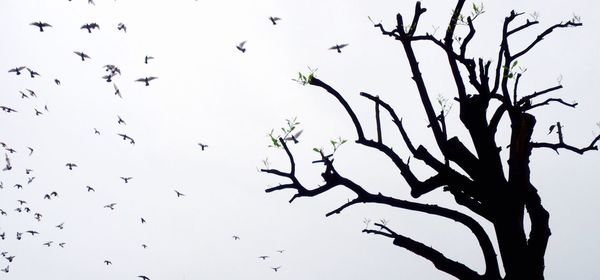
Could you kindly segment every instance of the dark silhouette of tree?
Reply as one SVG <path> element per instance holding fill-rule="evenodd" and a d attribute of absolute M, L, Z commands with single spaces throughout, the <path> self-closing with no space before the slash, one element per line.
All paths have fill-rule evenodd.
<path fill-rule="evenodd" d="M 548 27 L 522 49 L 515 50 L 509 45 L 511 36 L 539 23 L 536 18 L 514 23 L 522 14 L 512 11 L 504 20 L 496 63 L 467 56 L 467 49 L 476 32 L 474 21 L 483 11 L 483 7 L 474 4 L 468 16 L 461 15 L 465 1 L 458 0 L 443 37 L 439 39 L 432 34 L 417 35 L 419 20 L 426 11 L 417 1 L 412 19 L 408 24 L 400 13 L 396 17 L 397 25 L 391 30 L 378 23 L 373 25 L 378 31 L 400 43 L 405 52 L 416 87 L 440 156 L 436 156 L 422 145 L 415 144 L 393 107 L 378 97 L 364 92 L 359 94 L 372 101 L 375 107 L 376 139 L 370 139 L 365 133 L 361 122 L 342 94 L 323 81 L 315 77 L 313 71 L 308 75 L 299 74 L 298 82 L 322 88 L 337 100 L 349 116 L 356 131 L 356 143 L 373 149 L 386 155 L 395 165 L 410 188 L 411 196 L 415 199 L 439 188 L 451 194 L 457 204 L 463 206 L 492 224 L 499 252 L 495 250 L 489 235 L 475 219 L 464 213 L 439 206 L 409 201 L 371 192 L 337 171 L 334 165 L 333 153 L 327 154 L 321 149 L 315 149 L 321 157 L 313 162 L 325 165 L 321 175 L 325 183 L 314 188 L 308 188 L 297 178 L 295 161 L 289 145 L 289 140 L 298 122 L 288 119 L 288 127 L 283 129 L 283 135 L 270 134 L 273 146 L 281 148 L 286 152 L 290 165 L 290 171 L 271 168 L 266 164 L 260 171 L 285 178 L 288 182 L 269 188 L 266 192 L 290 189 L 296 191 L 289 202 L 301 197 L 314 197 L 337 187 L 345 187 L 357 196 L 325 215 L 337 214 L 349 207 L 361 203 L 381 204 L 447 218 L 466 226 L 475 237 L 483 253 L 485 271 L 481 274 L 457 261 L 450 259 L 436 249 L 398 233 L 383 222 L 375 223 L 376 229 L 365 228 L 363 232 L 391 238 L 394 245 L 404 248 L 430 261 L 438 269 L 459 279 L 478 279 L 535 280 L 544 279 L 544 257 L 550 235 L 549 214 L 543 205 L 537 189 L 530 180 L 530 157 L 534 148 L 549 148 L 558 151 L 562 149 L 580 154 L 596 149 L 600 136 L 595 137 L 588 146 L 581 148 L 570 145 L 564 141 L 560 122 L 549 130 L 557 134 L 557 142 L 551 143 L 533 142 L 532 137 L 536 122 L 533 109 L 553 104 L 575 107 L 577 103 L 568 103 L 559 98 L 546 98 L 547 94 L 562 88 L 561 84 L 532 93 L 520 94 L 518 87 L 522 74 L 516 70 L 517 61 L 532 50 L 547 36 L 558 29 L 581 26 L 578 17 Z M 470 136 L 474 151 L 469 149 L 459 137 L 449 137 L 446 127 L 446 111 L 439 112 L 434 108 L 413 47 L 414 42 L 430 42 L 446 55 L 456 89 L 455 100 L 458 104 L 460 120 Z M 404 158 L 393 150 L 382 138 L 381 116 L 387 113 L 401 136 L 411 156 Z M 503 166 L 500 146 L 496 141 L 499 124 L 504 117 L 511 125 L 507 166 Z M 410 157 L 421 161 L 434 171 L 434 175 L 426 179 L 419 179 L 409 167 Z M 463 39 L 455 34 L 456 25 L 464 25 L 469 32 Z M 500 273 L 498 254 L 502 261 L 505 274 Z M 332 141 L 335 150 L 343 141 Z M 528 217 L 531 226 L 526 227 L 523 220 Z"/>

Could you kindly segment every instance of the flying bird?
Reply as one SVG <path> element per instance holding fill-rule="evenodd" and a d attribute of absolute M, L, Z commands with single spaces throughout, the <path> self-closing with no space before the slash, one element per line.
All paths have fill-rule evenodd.
<path fill-rule="evenodd" d="M 174 190 L 176 193 L 177 197 L 184 196 L 186 195 L 176 190 Z"/>
<path fill-rule="evenodd" d="M 54 241 L 49 241 L 45 243 L 42 244 L 48 247 L 50 247 L 53 242 Z"/>
<path fill-rule="evenodd" d="M 145 86 L 149 86 L 149 81 L 156 79 L 158 78 L 156 77 L 151 76 L 151 77 L 140 78 L 134 81 L 141 82 L 145 82 Z"/>
<path fill-rule="evenodd" d="M 269 20 L 273 23 L 271 24 L 275 25 L 278 23 L 276 22 L 282 19 L 278 17 L 271 17 L 273 16 L 269 17 Z"/>
<path fill-rule="evenodd" d="M 108 267 L 108 265 L 112 265 L 112 262 L 108 260 L 105 260 L 104 262 Z"/>
<path fill-rule="evenodd" d="M 55 226 L 57 228 L 62 230 L 63 228 L 64 230 L 64 222 L 60 224 Z"/>
<path fill-rule="evenodd" d="M 35 213 L 34 216 L 34 217 L 38 222 L 41 221 L 41 218 L 43 215 L 39 213 Z"/>
<path fill-rule="evenodd" d="M 27 204 L 27 202 L 23 200 L 17 200 L 18 203 L 19 201 L 19 205 Z"/>
<path fill-rule="evenodd" d="M 14 260 L 15 256 L 9 256 L 4 258 L 10 262 L 12 262 Z"/>
<path fill-rule="evenodd" d="M 72 167 L 77 167 L 77 164 L 71 163 L 66 163 L 66 166 L 70 169 L 68 170 L 72 170 L 74 168 Z"/>
<path fill-rule="evenodd" d="M 64 242 L 62 242 L 58 244 L 61 248 L 64 248 L 64 245 L 67 243 Z"/>
<path fill-rule="evenodd" d="M 144 223 L 146 223 L 146 221 L 142 216 L 141 221 L 142 225 Z"/>
<path fill-rule="evenodd" d="M 39 31 L 42 32 L 44 32 L 44 27 L 51 27 L 53 26 L 49 24 L 44 22 L 39 21 L 37 22 L 33 22 L 29 24 L 35 26 L 39 27 Z"/>
<path fill-rule="evenodd" d="M 81 57 L 82 61 L 85 61 L 86 57 L 88 59 L 91 59 L 91 57 L 90 57 L 86 54 L 82 52 L 74 51 L 74 53 Z"/>
<path fill-rule="evenodd" d="M 296 133 L 290 136 L 285 138 L 284 141 L 288 141 L 292 140 L 296 144 L 300 142 L 296 139 L 302 134 L 303 130 L 301 130 Z"/>
<path fill-rule="evenodd" d="M 137 276 L 143 280 L 148 280 L 151 278 L 147 278 L 149 277 L 142 275 Z"/>
<path fill-rule="evenodd" d="M 116 84 L 113 83 L 114 89 L 115 89 L 115 93 L 113 94 L 120 96 L 118 97 L 122 98 L 122 96 L 119 89 Z"/>
<path fill-rule="evenodd" d="M 240 240 L 240 237 L 235 235 L 234 235 L 231 237 L 235 240 Z"/>
<path fill-rule="evenodd" d="M 237 45 L 236 48 L 243 53 L 245 53 L 246 49 L 244 46 L 246 43 L 246 41 L 243 41 Z"/>
<path fill-rule="evenodd" d="M 206 147 L 207 149 L 208 145 L 200 143 L 197 144 L 200 146 L 202 151 L 206 150 L 205 149 Z"/>
<path fill-rule="evenodd" d="M 15 184 L 14 187 L 18 189 L 22 189 L 24 187 L 20 184 Z"/>
<path fill-rule="evenodd" d="M 10 72 L 14 72 L 17 74 L 15 75 L 20 75 L 22 70 L 26 68 L 25 66 L 20 66 L 22 67 L 16 67 L 9 70 L 8 69 L 9 74 Z"/>
<path fill-rule="evenodd" d="M 0 106 L 0 109 L 8 113 L 14 112 L 18 112 L 16 110 L 9 107 L 4 106 Z"/>
<path fill-rule="evenodd" d="M 94 129 L 94 133 L 98 135 L 100 135 L 100 131 L 98 131 L 95 127 Z"/>
<path fill-rule="evenodd" d="M 94 188 L 90 186 L 86 186 L 87 190 L 87 192 L 91 192 L 91 191 L 95 192 L 95 189 Z"/>
<path fill-rule="evenodd" d="M 349 45 L 347 44 L 342 44 L 340 45 L 336 44 L 336 45 L 329 48 L 329 50 L 337 50 L 338 53 L 341 53 L 341 49 Z"/>
<path fill-rule="evenodd" d="M 119 30 L 123 30 L 126 34 L 127 30 L 126 26 L 122 23 L 118 23 L 117 28 Z"/>
<path fill-rule="evenodd" d="M 111 74 L 103 76 L 102 75 L 102 79 L 105 79 L 107 83 L 108 82 L 112 82 L 112 79 L 113 75 Z"/>
<path fill-rule="evenodd" d="M 118 117 L 118 124 L 121 124 L 126 125 L 126 123 L 120 116 L 116 116 Z"/>
<path fill-rule="evenodd" d="M 0 238 L 3 240 L 5 240 L 5 236 L 6 234 L 4 231 L 1 235 L 0 233 Z"/>
<path fill-rule="evenodd" d="M 115 207 L 116 203 L 110 203 L 112 204 L 105 205 L 104 208 L 108 208 L 112 210 L 114 210 L 114 205 Z"/>
<path fill-rule="evenodd" d="M 35 78 L 35 76 L 40 76 L 40 74 L 32 69 L 28 68 L 26 68 L 30 74 L 31 79 L 32 78 Z"/>
<path fill-rule="evenodd" d="M 31 169 L 26 169 L 25 171 L 27 175 L 31 173 L 33 170 Z"/>
<path fill-rule="evenodd" d="M 27 98 L 29 98 L 29 96 L 22 91 L 18 91 L 21 93 L 21 97 L 22 99 Z"/>
<path fill-rule="evenodd" d="M 31 156 L 34 151 L 34 149 L 30 147 L 26 147 L 30 150 L 29 156 Z"/>
<path fill-rule="evenodd" d="M 272 268 L 275 272 L 279 272 L 277 271 L 282 267 L 280 266 L 276 267 L 271 267 L 271 270 Z"/>
<path fill-rule="evenodd" d="M 22 238 L 22 233 L 20 232 L 16 232 L 16 238 L 17 240 L 21 240 Z"/>
<path fill-rule="evenodd" d="M 116 134 L 118 135 L 124 138 L 122 139 L 125 140 L 129 140 L 131 145 L 135 144 L 135 143 L 134 139 L 129 136 L 125 134 Z"/>
<path fill-rule="evenodd" d="M 28 233 L 30 233 L 33 237 L 35 234 L 39 234 L 39 232 L 33 230 L 29 230 L 25 232 Z"/>
<path fill-rule="evenodd" d="M 123 179 L 125 183 L 128 183 L 129 180 L 133 179 L 133 177 L 121 177 L 119 178 Z"/>
<path fill-rule="evenodd" d="M 264 260 L 267 260 L 265 259 L 269 258 L 269 256 L 264 255 L 262 256 L 257 257 L 260 258 Z"/>
<path fill-rule="evenodd" d="M 31 184 L 36 177 L 34 176 L 29 178 L 28 177 L 28 182 L 26 183 Z"/>
<path fill-rule="evenodd" d="M 10 272 L 9 271 L 9 265 L 6 265 L 8 266 L 0 271 L 2 271 L 6 273 Z"/>
<path fill-rule="evenodd" d="M 550 126 L 549 129 L 548 135 L 551 134 L 554 129 L 555 129 L 556 125 L 554 124 Z"/>
<path fill-rule="evenodd" d="M 42 112 L 37 109 L 34 108 L 35 112 L 35 115 L 38 116 L 44 114 Z"/>
<path fill-rule="evenodd" d="M 56 85 L 60 85 L 61 83 L 62 82 L 58 79 L 54 79 L 54 81 Z"/>
<path fill-rule="evenodd" d="M 92 29 L 100 29 L 99 25 L 96 23 L 87 23 L 80 27 L 82 28 L 79 29 L 87 29 L 89 33 L 92 33 Z"/>
<path fill-rule="evenodd" d="M 141 245 L 145 250 L 148 246 L 146 244 L 143 244 Z"/>
<path fill-rule="evenodd" d="M 277 250 L 278 253 L 283 253 L 286 251 L 284 250 Z"/>
<path fill-rule="evenodd" d="M 145 64 L 148 64 L 148 62 L 150 59 L 154 59 L 155 58 L 151 56 L 147 56 L 146 54 L 144 61 Z"/>

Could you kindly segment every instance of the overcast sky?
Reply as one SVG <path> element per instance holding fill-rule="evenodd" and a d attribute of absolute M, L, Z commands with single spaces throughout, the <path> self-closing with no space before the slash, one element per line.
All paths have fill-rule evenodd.
<path fill-rule="evenodd" d="M 319 185 L 321 166 L 309 163 L 317 158 L 312 147 L 327 147 L 329 140 L 339 137 L 351 140 L 336 153 L 337 170 L 372 190 L 410 200 L 409 189 L 392 164 L 381 155 L 351 143 L 356 137 L 349 118 L 335 100 L 320 88 L 302 86 L 291 80 L 299 73 L 318 68 L 316 75 L 340 91 L 356 110 L 371 138 L 375 136 L 372 104 L 357 94 L 362 91 L 377 94 L 394 106 L 416 142 L 434 147 L 400 43 L 378 33 L 367 17 L 391 27 L 398 11 L 410 18 L 414 10 L 413 1 L 290 1 L 96 0 L 92 6 L 85 0 L 4 0 L 0 2 L 0 105 L 16 109 L 17 113 L 0 112 L 0 141 L 17 151 L 9 156 L 13 170 L 0 172 L 0 208 L 8 213 L 0 218 L 1 250 L 15 257 L 12 263 L 0 258 L 0 269 L 10 265 L 10 273 L 0 272 L 0 279 L 135 279 L 139 275 L 162 279 L 451 279 L 422 258 L 391 244 L 391 240 L 362 233 L 364 218 L 390 220 L 389 225 L 398 232 L 425 243 L 481 272 L 483 268 L 480 251 L 471 233 L 459 224 L 435 217 L 370 205 L 358 205 L 328 219 L 324 216 L 353 196 L 342 189 L 314 198 L 287 203 L 293 192 L 264 193 L 265 188 L 286 182 L 258 171 L 267 157 L 272 168 L 289 169 L 284 152 L 270 147 L 266 134 L 285 125 L 285 119 L 297 117 L 304 131 L 298 144 L 293 146 L 299 174 L 306 185 Z M 547 26 L 579 16 L 584 26 L 555 31 L 518 64 L 527 69 L 519 87 L 525 93 L 552 87 L 559 81 L 565 88 L 553 95 L 580 103 L 576 109 L 555 106 L 537 109 L 536 141 L 555 141 L 555 134 L 547 135 L 549 125 L 561 120 L 566 142 L 583 147 L 599 132 L 600 70 L 599 5 L 594 1 L 535 1 L 485 1 L 485 13 L 476 20 L 477 32 L 468 55 L 496 59 L 502 21 L 510 10 L 539 14 L 540 25 L 515 38 L 514 49 L 522 48 Z M 597 261 L 600 257 L 600 229 L 598 224 L 598 151 L 581 156 L 537 149 L 532 156 L 532 179 L 550 213 L 552 234 L 547 252 L 546 279 L 598 279 Z M 414 44 L 430 94 L 452 100 L 454 91 L 442 52 L 426 44 Z M 442 34 L 454 4 L 449 1 L 423 1 L 426 12 L 417 31 Z M 388 121 L 384 126 L 384 139 L 405 157 L 409 154 Z M 435 191 L 419 201 L 453 206 L 447 193 Z M 102 79 L 107 64 L 117 65 L 122 71 L 109 83 Z M 25 65 L 41 74 L 31 79 L 27 71 L 18 76 L 7 70 Z M 16 233 L 34 229 L 41 234 L 16 240 Z M 31 213 L 17 213 L 18 200 L 24 200 Z M 29 23 L 39 21 L 52 24 L 41 32 Z M 450 134 L 464 137 L 465 130 L 450 124 Z M 134 80 L 150 76 L 159 77 L 147 86 Z M 339 53 L 327 49 L 333 44 L 350 44 Z M 101 27 L 89 33 L 80 26 L 94 22 Z M 121 139 L 119 132 L 133 137 L 135 145 Z M 457 107 L 452 110 L 448 122 L 457 122 Z M 270 15 L 282 18 L 277 25 L 270 24 Z M 417 168 L 417 174 L 428 177 L 430 170 Z M 91 58 L 83 61 L 74 52 L 84 52 Z M 245 54 L 235 47 L 247 40 Z M 498 142 L 508 144 L 506 133 L 501 133 Z M 42 197 L 54 191 L 59 195 L 49 200 Z M 21 98 L 32 89 L 38 97 Z M 116 29 L 119 23 L 126 24 L 127 33 Z M 200 142 L 209 145 L 204 152 L 196 145 Z M 70 162 L 78 165 L 71 171 L 64 165 Z M 41 221 L 34 220 L 33 213 L 42 213 Z M 113 211 L 102 206 L 116 202 Z M 127 184 L 119 177 L 134 177 Z M 114 83 L 123 97 L 115 96 Z M 144 56 L 154 57 L 145 65 Z M 186 195 L 178 198 L 174 189 Z M 117 124 L 120 116 L 127 124 Z M 54 227 L 64 222 L 64 230 Z M 282 266 L 277 273 L 270 268 Z M 53 241 L 49 248 L 41 244 Z"/>

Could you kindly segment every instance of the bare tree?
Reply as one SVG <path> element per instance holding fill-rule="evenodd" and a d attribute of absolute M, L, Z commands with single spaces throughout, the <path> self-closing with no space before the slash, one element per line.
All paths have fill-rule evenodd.
<path fill-rule="evenodd" d="M 377 134 L 374 140 L 365 135 L 361 122 L 343 95 L 323 81 L 315 77 L 313 71 L 308 75 L 299 74 L 298 82 L 322 88 L 335 98 L 349 116 L 356 131 L 356 143 L 373 149 L 386 155 L 395 165 L 410 188 L 412 197 L 417 198 L 439 188 L 451 194 L 457 204 L 470 209 L 469 215 L 452 209 L 400 199 L 368 191 L 335 169 L 333 155 L 317 149 L 321 157 L 314 162 L 325 165 L 321 175 L 325 183 L 314 188 L 305 187 L 296 176 L 296 165 L 287 138 L 294 133 L 295 121 L 289 122 L 282 135 L 271 134 L 272 145 L 283 149 L 289 158 L 290 170 L 284 171 L 267 167 L 261 171 L 285 178 L 288 182 L 269 188 L 266 192 L 290 189 L 296 191 L 289 202 L 301 197 L 314 197 L 337 187 L 345 187 L 357 196 L 326 215 L 338 214 L 346 208 L 361 203 L 382 204 L 451 219 L 467 227 L 475 237 L 482 251 L 486 270 L 481 274 L 457 261 L 450 259 L 436 249 L 398 233 L 385 223 L 375 223 L 373 228 L 366 227 L 363 232 L 391 238 L 394 245 L 404 248 L 432 262 L 436 268 L 459 279 L 522 279 L 535 280 L 544 279 L 544 257 L 550 235 L 549 214 L 543 205 L 537 190 L 530 180 L 530 157 L 533 149 L 548 148 L 557 151 L 562 149 L 581 154 L 596 149 L 600 136 L 596 136 L 587 147 L 579 148 L 564 142 L 560 122 L 550 128 L 558 135 L 555 143 L 534 142 L 531 137 L 537 122 L 532 110 L 552 104 L 576 107 L 576 103 L 565 102 L 560 98 L 546 98 L 547 94 L 562 88 L 561 84 L 531 93 L 521 94 L 518 87 L 522 74 L 516 70 L 517 60 L 527 54 L 552 32 L 562 28 L 582 26 L 577 17 L 548 27 L 522 49 L 514 50 L 509 47 L 511 36 L 537 24 L 537 18 L 527 19 L 517 24 L 513 22 L 523 14 L 512 11 L 504 20 L 496 63 L 467 56 L 467 49 L 476 32 L 474 20 L 483 13 L 483 7 L 474 4 L 468 16 L 461 15 L 465 0 L 458 0 L 442 39 L 428 33 L 417 35 L 419 20 L 426 11 L 417 1 L 412 19 L 408 25 L 401 14 L 396 15 L 397 26 L 389 30 L 380 23 L 373 25 L 378 31 L 400 43 L 408 60 L 413 79 L 429 123 L 429 127 L 441 156 L 436 158 L 425 146 L 415 144 L 393 107 L 378 97 L 364 92 L 359 94 L 374 103 Z M 446 111 L 438 112 L 433 105 L 413 48 L 413 42 L 428 42 L 436 46 L 446 55 L 456 89 L 455 100 L 458 104 L 460 120 L 468 132 L 474 151 L 468 148 L 457 136 L 449 137 L 446 127 Z M 410 170 L 410 157 L 404 158 L 393 150 L 382 138 L 381 113 L 388 114 L 412 157 L 425 163 L 436 174 L 426 179 L 420 179 Z M 510 125 L 508 163 L 504 166 L 500 147 L 496 140 L 499 124 L 505 116 Z M 505 274 L 501 274 L 496 251 L 488 234 L 471 215 L 475 214 L 492 223 Z M 469 32 L 463 39 L 455 35 L 456 26 L 463 24 Z M 529 228 L 523 224 L 527 215 L 531 223 Z"/>

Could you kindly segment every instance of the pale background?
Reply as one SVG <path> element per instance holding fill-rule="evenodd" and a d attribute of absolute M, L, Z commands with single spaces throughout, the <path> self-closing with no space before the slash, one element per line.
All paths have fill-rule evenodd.
<path fill-rule="evenodd" d="M 284 152 L 268 147 L 267 131 L 284 125 L 285 119 L 297 116 L 305 133 L 294 147 L 300 178 L 310 187 L 320 183 L 321 166 L 310 164 L 318 156 L 310 149 L 329 145 L 328 140 L 340 137 L 351 140 L 336 153 L 337 170 L 371 190 L 410 199 L 408 188 L 389 160 L 379 154 L 351 143 L 356 138 L 349 118 L 335 100 L 319 88 L 301 86 L 291 80 L 309 67 L 318 68 L 316 75 L 339 90 L 354 107 L 371 138 L 375 136 L 372 104 L 357 94 L 361 91 L 377 94 L 396 107 L 414 141 L 434 148 L 401 45 L 374 29 L 366 16 L 391 28 L 399 11 L 409 20 L 414 10 L 414 1 L 186 1 L 96 0 L 95 6 L 84 1 L 1 0 L 0 5 L 0 70 L 27 65 L 42 74 L 34 79 L 5 72 L 0 75 L 0 104 L 20 111 L 11 115 L 0 111 L 0 140 L 18 152 L 10 155 L 13 170 L 1 173 L 0 208 L 9 213 L 0 217 L 0 232 L 6 232 L 7 240 L 0 240 L 0 250 L 16 256 L 7 275 L 0 271 L 0 279 L 134 279 L 141 274 L 156 279 L 452 279 L 425 260 L 392 244 L 390 239 L 361 233 L 364 219 L 387 219 L 394 230 L 430 245 L 481 272 L 483 268 L 480 252 L 471 233 L 456 223 L 435 217 L 370 205 L 359 205 L 329 219 L 323 216 L 352 196 L 340 188 L 320 197 L 287 203 L 293 192 L 264 193 L 264 189 L 286 181 L 257 171 L 267 156 L 272 167 L 288 170 Z M 583 27 L 556 30 L 518 63 L 528 69 L 520 84 L 523 94 L 555 86 L 560 75 L 565 89 L 552 94 L 580 104 L 575 110 L 559 106 L 536 109 L 538 120 L 537 141 L 556 141 L 556 134 L 547 135 L 548 126 L 561 120 L 568 143 L 584 146 L 600 131 L 598 125 L 600 41 L 599 3 L 592 1 L 485 1 L 485 13 L 475 22 L 478 27 L 470 54 L 496 60 L 502 21 L 511 9 L 528 13 L 539 12 L 541 24 L 515 37 L 513 50 L 522 48 L 547 26 L 580 15 Z M 551 215 L 552 234 L 546 255 L 546 279 L 599 279 L 600 239 L 597 171 L 598 151 L 581 156 L 567 152 L 536 150 L 532 158 L 532 179 Z M 452 99 L 454 91 L 444 55 L 424 42 L 415 46 L 430 93 Z M 428 11 L 423 16 L 418 31 L 442 34 L 453 7 L 452 1 L 423 1 Z M 123 74 L 114 78 L 124 97 L 115 97 L 112 84 L 101 79 L 104 64 L 116 64 Z M 406 158 L 408 153 L 388 121 L 383 137 Z M 419 201 L 452 206 L 452 198 L 438 190 Z M 20 198 L 34 211 L 44 214 L 40 223 L 29 214 L 15 212 Z M 15 231 L 38 230 L 41 235 L 15 240 Z M 41 33 L 30 22 L 45 21 L 54 26 Z M 101 26 L 91 34 L 78 28 L 91 21 Z M 121 140 L 116 133 L 126 133 L 136 139 L 135 147 Z M 147 87 L 133 80 L 147 76 L 159 76 Z M 350 44 L 340 54 L 326 49 L 341 42 Z M 39 98 L 21 99 L 19 91 L 34 90 Z M 431 173 L 414 161 L 413 166 L 423 178 Z M 83 51 L 92 58 L 84 63 L 72 51 Z M 464 136 L 465 130 L 451 124 L 450 134 Z M 25 168 L 31 168 L 36 179 L 28 185 Z M 56 190 L 60 196 L 49 201 L 42 196 Z M 267 19 L 271 15 L 283 18 L 275 27 Z M 246 39 L 246 54 L 234 47 Z M 116 29 L 120 21 L 128 27 L 127 34 Z M 70 172 L 64 165 L 72 161 L 79 166 Z M 113 202 L 117 203 L 114 212 L 102 207 Z M 454 107 L 448 122 L 458 121 Z M 94 186 L 96 193 L 86 193 L 85 185 Z M 117 114 L 128 123 L 117 125 Z M 146 66 L 144 55 L 155 56 Z M 210 146 L 201 152 L 198 141 Z M 128 185 L 120 177 L 134 177 Z M 53 227 L 64 221 L 64 231 Z M 102 261 L 110 259 L 114 265 L 107 267 Z M 12 187 L 18 183 L 24 185 L 23 191 Z M 186 194 L 177 199 L 174 189 Z M 10 264 L 1 258 L 0 269 Z M 55 241 L 49 249 L 41 243 Z M 282 266 L 277 274 L 269 267 Z M 30 157 L 26 146 L 36 149 Z M 263 262 L 259 254 L 272 256 Z M 94 135 L 93 127 L 101 131 L 101 136 Z M 45 115 L 35 116 L 34 107 Z"/>

